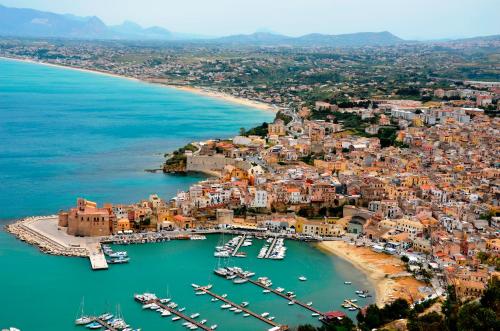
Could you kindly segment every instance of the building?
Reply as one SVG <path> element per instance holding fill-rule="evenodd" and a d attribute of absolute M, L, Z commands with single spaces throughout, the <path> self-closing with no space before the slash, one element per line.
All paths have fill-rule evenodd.
<path fill-rule="evenodd" d="M 77 208 L 72 208 L 67 212 L 59 212 L 59 226 L 63 227 L 67 227 L 67 232 L 69 235 L 80 236 L 106 236 L 112 234 L 114 222 L 116 218 L 111 209 L 103 208 L 98 208 L 96 203 L 81 198 L 77 198 Z"/>
<path fill-rule="evenodd" d="M 271 136 L 273 135 L 278 136 L 282 136 L 286 135 L 286 129 L 284 121 L 280 119 L 277 119 L 275 122 L 268 125 L 268 135 Z"/>

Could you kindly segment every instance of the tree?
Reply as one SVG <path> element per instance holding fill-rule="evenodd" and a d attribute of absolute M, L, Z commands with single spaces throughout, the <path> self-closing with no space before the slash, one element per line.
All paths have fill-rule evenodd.
<path fill-rule="evenodd" d="M 481 306 L 491 308 L 495 312 L 497 316 L 500 316 L 500 280 L 494 276 L 490 282 L 480 301 Z"/>
<path fill-rule="evenodd" d="M 492 331 L 500 329 L 500 321 L 497 317 L 492 309 L 483 307 L 479 303 L 475 302 L 471 302 L 466 304 L 461 307 L 458 314 L 457 325 L 459 331 L 474 331 L 478 330 L 485 331 Z"/>
<path fill-rule="evenodd" d="M 407 326 L 409 331 L 440 331 L 445 329 L 445 324 L 443 319 L 440 314 L 436 312 L 432 312 L 419 317 L 409 319 Z"/>
<path fill-rule="evenodd" d="M 449 286 L 447 291 L 448 295 L 446 300 L 442 306 L 442 312 L 445 317 L 445 323 L 447 331 L 453 331 L 457 330 L 457 320 L 459 305 L 456 295 L 455 289 L 453 286 Z"/>
<path fill-rule="evenodd" d="M 409 262 L 409 258 L 407 256 L 403 255 L 401 258 L 401 259 L 404 263 L 408 263 Z"/>

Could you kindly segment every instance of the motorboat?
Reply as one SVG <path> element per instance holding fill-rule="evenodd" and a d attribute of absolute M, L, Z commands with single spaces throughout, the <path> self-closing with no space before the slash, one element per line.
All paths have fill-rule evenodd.
<path fill-rule="evenodd" d="M 201 315 L 199 313 L 195 313 L 189 316 L 194 319 L 195 318 L 199 317 Z"/>
<path fill-rule="evenodd" d="M 180 312 L 182 312 L 187 308 L 183 307 L 177 310 Z"/>
<path fill-rule="evenodd" d="M 261 314 L 262 317 L 266 317 L 270 315 L 269 314 L 268 312 L 265 312 Z"/>
<path fill-rule="evenodd" d="M 300 276 L 298 279 L 301 281 L 307 281 L 307 278 L 304 276 Z"/>
<path fill-rule="evenodd" d="M 229 308 L 232 306 L 229 304 L 224 304 L 220 306 L 222 307 L 220 308 L 225 309 Z"/>
<path fill-rule="evenodd" d="M 296 303 L 294 301 L 290 301 L 289 300 L 288 305 L 293 305 Z"/>
<path fill-rule="evenodd" d="M 350 285 L 353 283 L 350 281 L 345 281 L 344 284 L 346 285 Z"/>
<path fill-rule="evenodd" d="M 102 328 L 102 325 L 101 324 L 96 322 L 93 322 L 88 324 L 87 323 L 86 328 L 93 329 L 98 329 Z"/>
<path fill-rule="evenodd" d="M 215 324 L 210 327 L 211 330 L 215 330 L 218 326 L 219 325 Z"/>
<path fill-rule="evenodd" d="M 177 316 L 176 316 L 172 318 L 172 321 L 177 321 L 181 319 L 181 317 Z"/>

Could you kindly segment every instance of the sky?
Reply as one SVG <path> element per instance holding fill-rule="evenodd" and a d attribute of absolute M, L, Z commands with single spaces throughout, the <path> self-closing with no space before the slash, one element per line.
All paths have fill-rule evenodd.
<path fill-rule="evenodd" d="M 0 4 L 11 7 L 31 8 L 46 11 L 83 16 L 97 16 L 109 25 L 119 24 L 126 20 L 133 21 L 143 26 L 160 26 L 176 32 L 191 33 L 212 36 L 220 36 L 243 33 L 247 34 L 260 30 L 295 36 L 311 33 L 340 34 L 344 33 L 389 31 L 402 38 L 416 40 L 471 37 L 475 36 L 500 34 L 500 0 L 0 0 Z"/>

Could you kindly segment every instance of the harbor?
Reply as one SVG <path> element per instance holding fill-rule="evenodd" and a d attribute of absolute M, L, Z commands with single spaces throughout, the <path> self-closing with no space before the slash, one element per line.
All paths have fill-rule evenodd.
<path fill-rule="evenodd" d="M 248 316 L 252 316 L 257 319 L 272 326 L 272 331 L 283 331 L 288 330 L 288 326 L 284 325 L 281 325 L 268 317 L 266 317 L 270 314 L 265 312 L 261 314 L 258 314 L 246 308 L 246 305 L 241 304 L 237 304 L 229 300 L 226 296 L 217 294 L 212 292 L 206 287 L 199 287 L 194 290 L 205 292 L 217 300 L 212 302 L 219 302 L 217 301 L 223 302 L 230 307 L 225 308 L 235 308 L 234 312 L 242 312 Z M 223 304 L 221 308 L 225 309 Z"/>

